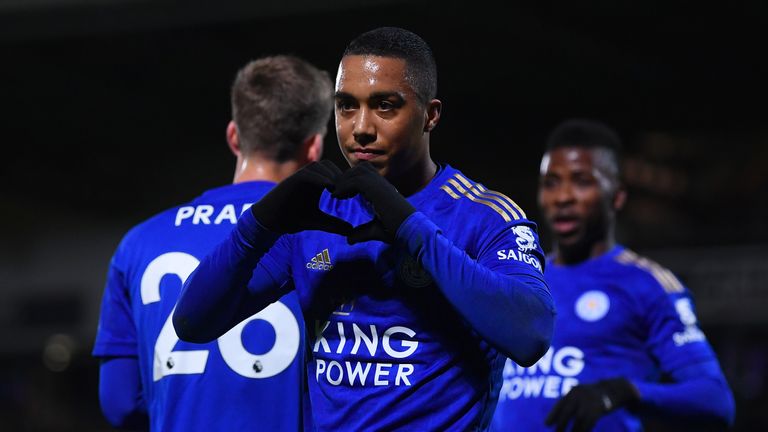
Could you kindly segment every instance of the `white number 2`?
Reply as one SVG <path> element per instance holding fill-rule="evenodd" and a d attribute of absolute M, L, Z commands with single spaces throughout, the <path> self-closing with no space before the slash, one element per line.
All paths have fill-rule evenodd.
<path fill-rule="evenodd" d="M 298 322 L 290 309 L 281 302 L 277 301 L 258 313 L 253 315 L 231 329 L 218 339 L 219 350 L 225 362 L 234 372 L 249 378 L 268 378 L 280 373 L 290 365 L 298 352 L 300 335 Z M 154 348 L 153 373 L 153 380 L 157 381 L 168 375 L 179 374 L 199 374 L 204 372 L 209 354 L 209 350 L 172 351 L 179 340 L 172 323 L 173 311 L 171 311 L 160 332 Z M 170 252 L 157 257 L 147 267 L 141 279 L 141 298 L 144 305 L 160 301 L 160 282 L 164 276 L 170 274 L 178 276 L 183 284 L 199 263 L 198 259 L 189 254 L 180 252 Z M 271 325 L 275 332 L 275 344 L 268 352 L 262 355 L 253 354 L 247 351 L 242 342 L 242 331 L 249 322 L 258 319 L 263 320 Z"/>

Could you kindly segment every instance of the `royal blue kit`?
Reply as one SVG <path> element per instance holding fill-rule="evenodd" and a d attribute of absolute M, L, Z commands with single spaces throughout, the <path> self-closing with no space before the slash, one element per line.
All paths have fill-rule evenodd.
<path fill-rule="evenodd" d="M 309 352 L 307 370 L 314 425 L 320 430 L 377 430 L 462 431 L 487 429 L 496 403 L 505 357 L 491 339 L 509 339 L 509 329 L 503 328 L 502 319 L 517 319 L 531 329 L 551 325 L 551 299 L 542 275 L 543 256 L 535 226 L 512 200 L 471 180 L 452 167 L 444 164 L 429 184 L 407 199 L 417 210 L 399 228 L 394 246 L 374 240 L 350 246 L 344 236 L 318 231 L 305 231 L 291 235 L 273 236 L 266 253 L 250 259 L 244 249 L 259 249 L 246 239 L 268 239 L 270 235 L 249 212 L 241 218 L 233 238 L 205 260 L 206 276 L 192 277 L 188 284 L 206 284 L 205 278 L 227 277 L 239 272 L 251 279 L 247 288 L 259 299 L 278 296 L 294 285 L 306 320 Z M 325 191 L 319 202 L 321 210 L 359 226 L 375 217 L 369 204 L 360 196 L 346 200 L 334 199 Z M 503 305 L 504 310 L 521 310 L 515 317 L 496 317 L 491 308 Z M 544 305 L 549 317 L 529 316 L 528 311 L 537 310 L 529 302 Z"/>
<path fill-rule="evenodd" d="M 232 231 L 240 215 L 273 186 L 272 182 L 245 182 L 210 190 L 188 204 L 165 211 L 132 229 L 122 240 L 111 261 L 93 355 L 100 358 L 119 357 L 137 357 L 142 374 L 142 390 L 153 431 L 238 431 L 249 430 L 294 431 L 302 429 L 303 343 L 304 327 L 296 295 L 290 293 L 263 311 L 246 319 L 217 340 L 204 345 L 179 341 L 170 319 L 183 283 L 205 255 Z"/>
<path fill-rule="evenodd" d="M 545 427 L 544 420 L 559 398 L 576 385 L 590 383 L 606 378 L 626 377 L 639 389 L 644 410 L 669 412 L 692 419 L 716 412 L 728 417 L 733 411 L 733 399 L 714 353 L 698 325 L 690 292 L 668 269 L 621 246 L 616 246 L 603 255 L 576 265 L 565 266 L 547 262 L 545 276 L 551 289 L 557 312 L 554 334 L 550 350 L 533 367 L 523 368 L 508 359 L 503 372 L 504 381 L 492 427 L 494 431 L 549 431 L 555 429 Z M 601 417 L 594 431 L 639 431 L 643 428 L 638 414 L 627 409 L 619 409 Z M 678 382 L 674 385 L 660 384 L 662 378 Z"/>

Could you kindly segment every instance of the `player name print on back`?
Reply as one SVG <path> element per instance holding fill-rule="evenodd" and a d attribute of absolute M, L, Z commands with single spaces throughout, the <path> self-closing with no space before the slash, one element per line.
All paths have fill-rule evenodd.
<path fill-rule="evenodd" d="M 183 206 L 178 209 L 176 213 L 174 225 L 179 227 L 183 224 L 189 224 L 196 225 L 200 224 L 207 225 L 218 225 L 223 223 L 236 224 L 239 216 L 244 212 L 251 207 L 253 203 L 238 204 L 228 203 L 219 205 L 203 204 L 192 206 Z"/>

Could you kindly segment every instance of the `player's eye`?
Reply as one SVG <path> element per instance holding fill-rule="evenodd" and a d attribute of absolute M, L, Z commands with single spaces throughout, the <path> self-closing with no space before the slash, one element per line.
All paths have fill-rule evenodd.
<path fill-rule="evenodd" d="M 379 101 L 377 108 L 378 109 L 382 111 L 390 111 L 396 108 L 395 104 L 387 100 L 381 100 L 383 101 Z"/>
<path fill-rule="evenodd" d="M 541 181 L 541 185 L 543 188 L 550 189 L 555 187 L 559 184 L 559 180 L 555 177 L 549 176 L 545 176 Z"/>
<path fill-rule="evenodd" d="M 577 186 L 582 187 L 590 187 L 596 184 L 596 180 L 594 177 L 586 175 L 581 175 L 574 177 L 573 181 Z"/>
<path fill-rule="evenodd" d="M 384 113 L 389 113 L 396 110 L 404 105 L 405 101 L 400 95 L 396 94 L 387 94 L 387 95 L 372 98 L 369 105 L 371 108 Z"/>
<path fill-rule="evenodd" d="M 352 100 L 345 98 L 340 98 L 336 100 L 336 109 L 340 111 L 344 111 L 344 112 L 353 110 L 357 108 L 357 104 Z"/>

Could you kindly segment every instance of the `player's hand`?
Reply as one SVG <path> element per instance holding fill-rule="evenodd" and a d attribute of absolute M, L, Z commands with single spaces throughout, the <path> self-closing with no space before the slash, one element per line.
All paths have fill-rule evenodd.
<path fill-rule="evenodd" d="M 321 230 L 346 236 L 351 232 L 352 226 L 347 222 L 321 211 L 318 207 L 319 198 L 325 189 L 333 190 L 335 182 L 342 173 L 336 165 L 327 159 L 317 162 L 313 162 L 305 166 L 279 183 L 250 208 L 252 213 L 262 226 L 275 233 L 293 233 L 305 230 Z"/>
<path fill-rule="evenodd" d="M 584 384 L 576 386 L 557 402 L 546 418 L 545 423 L 549 426 L 556 425 L 556 432 L 564 432 L 570 422 L 574 423 L 571 432 L 584 432 L 591 431 L 601 416 L 620 407 L 639 401 L 640 397 L 638 392 L 634 385 L 625 378 L 615 378 L 599 381 L 592 384 Z"/>
<path fill-rule="evenodd" d="M 345 199 L 360 194 L 371 203 L 375 216 L 370 222 L 355 227 L 347 237 L 349 243 L 353 244 L 370 240 L 380 240 L 389 243 L 393 242 L 398 229 L 405 219 L 417 210 L 401 195 L 391 183 L 378 173 L 374 166 L 367 162 L 362 162 L 343 173 L 336 182 L 335 189 L 332 194 L 335 198 Z"/>

